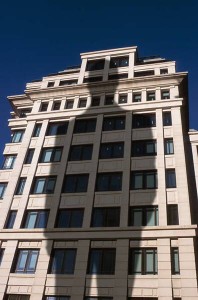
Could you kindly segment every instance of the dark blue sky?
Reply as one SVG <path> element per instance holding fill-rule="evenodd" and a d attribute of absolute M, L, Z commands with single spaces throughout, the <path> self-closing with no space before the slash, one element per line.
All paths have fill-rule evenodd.
<path fill-rule="evenodd" d="M 64 70 L 67 66 L 79 64 L 81 52 L 129 46 L 138 46 L 140 56 L 159 55 L 168 59 L 177 60 L 177 71 L 189 71 L 190 120 L 190 127 L 198 129 L 198 121 L 197 114 L 198 110 L 197 91 L 198 53 L 198 24 L 197 20 L 198 0 L 121 0 L 102 0 L 98 1 L 84 0 L 69 1 L 65 0 L 36 0 L 32 1 L 22 0 L 15 1 L 7 0 L 0 3 L 0 37 L 1 41 L 0 52 L 0 154 L 2 153 L 5 143 L 9 141 L 10 133 L 7 127 L 7 121 L 11 109 L 6 99 L 7 95 L 22 94 L 25 88 L 25 83 L 54 72 Z"/>

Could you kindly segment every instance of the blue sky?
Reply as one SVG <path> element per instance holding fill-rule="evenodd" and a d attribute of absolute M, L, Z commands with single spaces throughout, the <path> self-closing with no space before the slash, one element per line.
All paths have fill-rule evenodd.
<path fill-rule="evenodd" d="M 0 39 L 1 43 L 0 50 L 0 153 L 2 153 L 5 144 L 10 138 L 10 133 L 7 127 L 7 121 L 11 109 L 6 99 L 7 95 L 22 94 L 25 88 L 25 83 L 54 72 L 63 70 L 68 66 L 79 64 L 81 52 L 129 46 L 138 46 L 140 56 L 159 55 L 168 59 L 177 61 L 177 71 L 189 71 L 190 120 L 190 127 L 198 129 L 197 111 L 198 113 L 197 88 L 198 54 L 198 25 L 197 18 L 198 0 L 121 0 L 102 0 L 98 1 L 84 0 L 69 1 L 65 0 L 39 0 L 30 1 L 20 0 L 16 1 L 7 0 L 0 3 Z"/>

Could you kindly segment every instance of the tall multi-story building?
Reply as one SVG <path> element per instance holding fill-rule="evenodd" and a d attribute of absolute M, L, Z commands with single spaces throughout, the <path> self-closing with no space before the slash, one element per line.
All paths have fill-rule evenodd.
<path fill-rule="evenodd" d="M 0 174 L 0 299 L 17 300 L 128 300 L 161 300 L 198 299 L 196 258 L 197 202 L 196 180 L 198 175 L 194 170 L 198 165 L 197 156 L 198 132 L 190 132 L 189 140 L 187 73 L 175 71 L 175 62 L 158 57 L 138 57 L 136 46 L 81 54 L 82 62 L 80 66 L 72 67 L 27 84 L 24 94 L 8 97 L 13 109 L 9 123 L 12 133 L 11 143 L 6 144 L 4 152 L 5 158 Z"/>

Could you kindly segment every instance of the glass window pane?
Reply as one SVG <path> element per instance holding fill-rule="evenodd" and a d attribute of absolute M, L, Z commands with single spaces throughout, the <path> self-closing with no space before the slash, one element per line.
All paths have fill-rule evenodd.
<path fill-rule="evenodd" d="M 35 212 L 29 212 L 27 218 L 26 225 L 25 223 L 25 228 L 34 228 L 37 216 L 37 213 Z"/>
<path fill-rule="evenodd" d="M 147 274 L 150 273 L 154 273 L 154 255 L 153 250 L 146 250 L 146 262 L 145 271 Z"/>
<path fill-rule="evenodd" d="M 94 227 L 100 227 L 104 226 L 104 209 L 98 208 L 94 208 L 93 214 L 92 225 Z"/>
<path fill-rule="evenodd" d="M 133 272 L 131 273 L 137 273 L 141 274 L 142 266 L 142 252 L 138 250 L 135 250 L 133 254 L 132 268 Z"/>
<path fill-rule="evenodd" d="M 101 273 L 104 274 L 114 274 L 115 264 L 115 253 L 114 249 L 106 250 L 108 249 L 103 249 L 103 255 L 102 268 Z"/>
<path fill-rule="evenodd" d="M 73 209 L 75 210 L 71 210 L 71 216 L 70 227 L 76 227 L 74 228 L 82 227 L 83 217 L 83 210 L 81 209 Z"/>
<path fill-rule="evenodd" d="M 54 255 L 52 261 L 51 273 L 54 274 L 61 274 L 62 272 L 62 268 L 64 257 L 64 250 L 60 249 L 61 250 L 58 249 L 54 250 Z"/>
<path fill-rule="evenodd" d="M 100 274 L 101 272 L 101 264 L 102 254 L 102 250 L 94 249 L 95 250 L 91 250 L 90 256 L 89 267 L 89 274 Z"/>
<path fill-rule="evenodd" d="M 34 190 L 34 193 L 39 194 L 39 193 L 43 193 L 44 189 L 45 181 L 45 179 L 37 179 L 36 182 Z"/>
<path fill-rule="evenodd" d="M 55 152 L 53 161 L 55 162 L 59 162 L 61 159 L 62 149 L 56 149 Z"/>
<path fill-rule="evenodd" d="M 42 162 L 47 163 L 45 162 L 50 162 L 51 161 L 52 153 L 52 149 L 47 149 L 45 150 L 44 150 Z"/>
<path fill-rule="evenodd" d="M 143 224 L 143 214 L 142 209 L 133 209 L 133 226 L 142 226 Z"/>
<path fill-rule="evenodd" d="M 27 268 L 27 272 L 34 272 L 36 267 L 38 255 L 38 251 L 36 249 L 35 251 L 31 251 L 31 253 L 29 255 Z"/>
<path fill-rule="evenodd" d="M 75 262 L 76 254 L 76 250 L 72 249 L 67 249 L 65 252 L 65 256 L 63 268 L 63 273 L 66 274 L 73 274 L 74 272 Z"/>
<path fill-rule="evenodd" d="M 87 175 L 83 175 L 79 176 L 77 181 L 76 192 L 86 192 L 87 190 L 88 179 Z"/>
<path fill-rule="evenodd" d="M 155 188 L 155 174 L 151 173 L 147 173 L 149 174 L 146 174 L 146 188 Z"/>
<path fill-rule="evenodd" d="M 133 188 L 135 189 L 139 189 L 143 188 L 143 174 L 141 173 L 136 173 L 138 174 L 134 174 L 133 181 Z"/>
<path fill-rule="evenodd" d="M 155 209 L 151 208 L 147 208 L 145 214 L 146 212 L 146 225 L 149 226 L 154 226 L 155 224 Z"/>
<path fill-rule="evenodd" d="M 28 255 L 28 250 L 21 250 L 19 253 L 18 261 L 17 264 L 16 268 L 16 272 L 23 272 L 25 269 L 27 259 Z"/>
<path fill-rule="evenodd" d="M 49 194 L 54 192 L 55 184 L 55 180 L 56 182 L 55 178 L 49 178 L 47 181 L 45 192 L 45 193 Z"/>
<path fill-rule="evenodd" d="M 47 224 L 48 216 L 48 212 L 46 211 L 39 211 L 38 214 L 36 226 L 36 228 L 46 228 Z"/>

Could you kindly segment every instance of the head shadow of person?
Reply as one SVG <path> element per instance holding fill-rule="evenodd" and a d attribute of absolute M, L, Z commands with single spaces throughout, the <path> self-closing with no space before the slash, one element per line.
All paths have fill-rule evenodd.
<path fill-rule="evenodd" d="M 132 112 L 137 110 L 131 99 L 129 104 L 129 96 L 126 104 L 128 91 L 133 89 L 133 82 L 127 87 L 122 83 L 126 80 L 118 80 L 120 72 L 115 66 L 112 70 L 115 80 L 83 84 L 81 89 L 75 87 L 78 95 L 78 105 L 86 96 L 89 101 L 88 107 L 64 111 L 64 115 L 68 121 L 67 133 L 56 137 L 53 145 L 58 147 L 63 146 L 61 159 L 60 163 L 52 163 L 50 169 L 49 176 L 57 176 L 54 194 L 46 197 L 46 210 L 51 208 L 48 221 L 48 226 L 44 232 L 44 237 L 46 245 L 46 251 L 49 258 L 49 267 L 44 292 L 46 299 L 73 300 L 94 299 L 98 296 L 102 296 L 104 300 L 109 299 L 119 300 L 134 296 L 133 288 L 137 286 L 140 281 L 136 280 L 133 275 L 141 271 L 141 254 L 139 249 L 142 244 L 141 240 L 142 232 L 141 225 L 153 225 L 153 214 L 150 209 L 155 199 L 155 189 L 150 190 L 136 190 L 136 185 L 142 185 L 145 178 L 141 177 L 141 171 L 147 169 L 149 163 L 144 163 L 141 157 L 133 157 L 138 150 L 131 152 L 132 141 L 141 139 L 153 140 L 152 129 L 148 127 L 141 131 L 138 139 L 138 129 L 132 130 Z M 155 169 L 155 157 L 150 155 L 151 166 Z M 66 89 L 66 103 L 72 99 Z M 141 210 L 140 205 L 148 207 L 148 212 Z M 82 152 L 83 145 L 88 146 Z M 101 226 L 104 222 L 111 224 Z M 114 218 L 118 221 L 115 227 Z M 90 149 L 94 150 L 90 157 Z M 139 171 L 132 175 L 131 171 Z M 128 225 L 137 225 L 134 228 Z M 105 208 L 102 212 L 99 208 Z M 119 144 L 116 150 L 116 143 Z M 94 218 L 98 218 L 97 222 Z"/>

